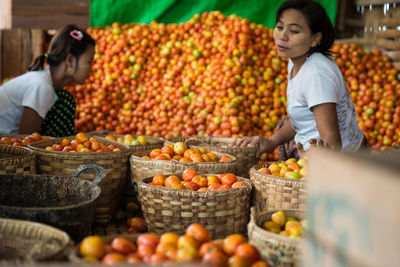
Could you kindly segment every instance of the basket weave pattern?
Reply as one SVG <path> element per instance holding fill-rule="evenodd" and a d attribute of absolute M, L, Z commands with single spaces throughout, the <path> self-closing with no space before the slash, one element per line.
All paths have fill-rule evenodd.
<path fill-rule="evenodd" d="M 248 227 L 249 243 L 250 243 L 258 248 L 262 257 L 273 260 L 275 262 L 275 266 L 300 266 L 301 258 L 303 250 L 303 239 L 296 239 L 284 236 L 264 230 L 261 226 L 265 221 L 271 221 L 271 215 L 276 211 L 261 212 L 257 212 L 254 206 L 251 210 L 250 220 Z M 288 217 L 293 217 L 299 220 L 304 219 L 305 212 L 302 210 L 283 210 Z"/>
<path fill-rule="evenodd" d="M 20 220 L 6 219 L 0 218 L 0 264 L 2 261 L 15 262 L 29 262 L 43 260 L 48 260 L 60 253 L 69 245 L 71 241 L 68 235 L 64 232 L 50 226 L 43 224 Z"/>
<path fill-rule="evenodd" d="M 235 143 L 236 139 L 232 138 L 220 137 L 214 137 L 205 136 L 201 137 L 174 137 L 166 140 L 165 144 L 173 144 L 177 142 L 183 142 L 190 148 L 198 148 L 202 147 L 210 151 L 214 151 L 228 154 L 233 155 L 239 159 L 237 174 L 243 177 L 249 177 L 249 172 L 250 168 L 257 164 L 257 159 L 256 155 L 258 148 L 256 147 L 245 147 L 231 146 Z"/>
<path fill-rule="evenodd" d="M 81 165 L 88 164 L 96 164 L 106 169 L 107 175 L 99 185 L 101 189 L 101 194 L 96 207 L 95 222 L 102 224 L 109 222 L 112 218 L 118 203 L 118 197 L 127 175 L 129 154 L 124 145 L 117 142 L 109 142 L 120 148 L 120 152 L 81 153 L 73 152 L 48 151 L 44 148 L 53 144 L 60 144 L 63 138 L 36 142 L 28 146 L 35 152 L 37 171 L 40 174 L 46 174 L 62 176 L 71 176 Z M 84 174 L 79 177 L 91 180 L 95 176 Z M 107 145 L 106 141 L 97 140 Z M 67 137 L 71 140 L 75 137 Z"/>
<path fill-rule="evenodd" d="M 229 155 L 233 160 L 226 162 L 180 162 L 173 160 L 158 160 L 143 158 L 141 157 L 147 155 L 152 151 L 148 150 L 144 151 L 133 153 L 130 158 L 131 168 L 131 176 L 134 183 L 138 180 L 141 180 L 147 177 L 154 176 L 158 174 L 162 174 L 181 173 L 187 168 L 191 168 L 195 169 L 199 173 L 237 173 L 238 161 L 235 156 Z M 222 155 L 222 153 L 215 152 L 219 159 Z"/>
<path fill-rule="evenodd" d="M 35 159 L 35 155 L 31 150 L 27 148 L 8 145 L 0 145 L 0 154 L 4 154 L 6 157 L 0 157 L 0 174 L 35 174 L 36 172 Z"/>
<path fill-rule="evenodd" d="M 246 234 L 246 228 L 249 218 L 250 197 L 252 186 L 249 180 L 238 177 L 238 180 L 246 182 L 244 186 L 234 189 L 200 192 L 188 190 L 161 187 L 150 185 L 152 177 L 148 177 L 143 180 L 138 182 L 139 198 L 145 219 L 148 227 L 148 231 L 160 234 L 167 232 L 174 232 L 179 234 L 183 234 L 189 225 L 196 222 L 202 224 L 212 234 L 213 238 L 221 238 L 234 233 Z"/>
<path fill-rule="evenodd" d="M 303 180 L 284 178 L 266 174 L 258 171 L 261 168 L 269 166 L 272 162 L 259 164 L 250 169 L 250 178 L 255 188 L 253 198 L 253 204 L 261 211 L 285 209 L 297 209 L 304 210 L 306 203 L 306 182 Z"/>

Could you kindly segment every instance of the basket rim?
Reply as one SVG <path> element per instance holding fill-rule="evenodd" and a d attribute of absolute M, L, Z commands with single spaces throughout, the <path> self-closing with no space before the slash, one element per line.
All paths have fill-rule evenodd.
<path fill-rule="evenodd" d="M 85 183 L 90 183 L 90 187 L 92 185 L 95 196 L 92 199 L 81 202 L 77 204 L 72 204 L 64 206 L 56 207 L 30 207 L 12 206 L 0 204 L 0 207 L 3 208 L 19 210 L 38 211 L 53 211 L 57 210 L 57 211 L 69 209 L 74 208 L 78 208 L 92 203 L 99 199 L 101 193 L 101 189 L 99 185 L 94 185 L 91 181 L 86 179 L 81 179 L 73 176 L 67 177 L 69 176 L 56 176 L 48 175 L 30 174 L 32 175 L 26 174 L 16 175 L 21 178 L 26 177 L 36 177 L 39 179 L 71 179 L 75 180 L 76 179 Z M 0 178 L 5 176 L 12 177 L 17 176 L 13 174 L 0 174 Z"/>
<path fill-rule="evenodd" d="M 233 192 L 236 192 L 240 190 L 244 190 L 247 189 L 252 190 L 253 185 L 249 179 L 236 175 L 238 179 L 238 181 L 244 181 L 246 185 L 244 187 L 232 188 L 224 190 L 201 191 L 200 192 L 192 190 L 173 188 L 151 185 L 144 181 L 151 179 L 155 176 L 149 176 L 137 181 L 137 186 L 140 187 L 154 189 L 160 192 L 188 192 L 192 194 L 197 194 L 201 196 L 214 195 L 220 195 L 229 194 Z M 199 175 L 215 175 L 217 174 L 205 173 L 199 173 Z M 163 174 L 164 176 L 171 175 L 177 175 L 178 177 L 182 174 L 181 173 L 179 174 Z"/>
<path fill-rule="evenodd" d="M 42 223 L 18 219 L 0 218 L 0 225 L 9 223 L 13 225 L 14 227 L 21 228 L 21 226 L 26 225 L 31 228 L 38 228 L 46 230 L 47 232 L 51 232 L 57 235 L 57 239 L 61 244 L 58 249 L 57 249 L 53 252 L 38 259 L 36 260 L 46 259 L 58 254 L 59 253 L 63 250 L 67 248 L 71 243 L 72 245 L 72 241 L 69 235 L 64 231 L 52 226 Z M 26 236 L 26 234 L 29 234 L 29 231 L 24 231 L 22 236 Z"/>
<path fill-rule="evenodd" d="M 57 142 L 64 139 L 68 139 L 70 140 L 75 138 L 75 136 L 71 136 L 69 137 L 63 137 L 46 140 L 44 140 L 38 141 L 28 145 L 28 148 L 32 149 L 35 152 L 39 152 L 43 154 L 50 154 L 64 156 L 73 156 L 77 157 L 93 155 L 94 156 L 110 155 L 111 152 L 113 156 L 114 155 L 122 155 L 120 156 L 126 155 L 130 153 L 128 149 L 122 144 L 120 146 L 121 151 L 97 152 L 72 152 L 58 151 L 54 151 L 46 150 L 45 148 L 37 147 L 37 145 L 40 145 L 51 141 L 53 145 L 58 143 Z M 107 141 L 112 141 L 113 145 L 116 141 L 109 140 Z"/>
<path fill-rule="evenodd" d="M 303 243 L 304 238 L 302 239 L 298 239 L 292 238 L 274 233 L 268 231 L 259 226 L 256 221 L 256 216 L 258 215 L 271 214 L 277 211 L 291 212 L 293 211 L 298 212 L 302 212 L 306 213 L 306 210 L 294 209 L 279 209 L 259 212 L 258 210 L 257 212 L 255 207 L 252 207 L 250 213 L 250 219 L 249 223 L 250 227 L 252 225 L 256 231 L 261 233 L 267 237 L 267 239 L 265 240 L 272 239 L 278 240 L 280 241 L 290 243 L 297 245 L 301 245 L 301 243 Z"/>
<path fill-rule="evenodd" d="M 264 178 L 272 179 L 284 182 L 295 182 L 303 185 L 304 184 L 306 183 L 306 179 L 295 179 L 277 176 L 268 174 L 261 172 L 258 171 L 259 169 L 272 163 L 277 163 L 273 161 L 269 161 L 269 162 L 257 164 L 250 168 L 249 172 L 250 176 L 250 179 L 254 179 L 252 174 L 253 173 L 257 175 L 261 175 L 261 177 L 266 177 Z"/>
<path fill-rule="evenodd" d="M 18 159 L 22 157 L 32 157 L 34 156 L 34 152 L 30 148 L 21 146 L 14 146 L 10 145 L 0 144 L 0 152 L 2 152 L 3 148 L 9 147 L 13 147 L 13 149 L 19 149 L 23 151 L 25 151 L 21 154 L 13 154 L 11 153 L 12 156 L 8 156 L 3 158 L 0 158 L 0 162 L 5 161 L 13 160 Z"/>
<path fill-rule="evenodd" d="M 207 152 L 212 152 L 216 154 L 217 155 L 227 155 L 234 159 L 230 161 L 220 162 L 183 162 L 175 160 L 160 160 L 148 158 L 144 158 L 135 154 L 139 153 L 143 153 L 151 151 L 152 150 L 142 150 L 144 151 L 133 152 L 130 157 L 130 160 L 134 159 L 135 160 L 141 160 L 145 162 L 150 162 L 169 163 L 180 164 L 189 166 L 195 164 L 219 164 L 230 163 L 234 163 L 238 161 L 238 158 L 234 155 L 231 154 L 214 151 L 209 151 Z"/>

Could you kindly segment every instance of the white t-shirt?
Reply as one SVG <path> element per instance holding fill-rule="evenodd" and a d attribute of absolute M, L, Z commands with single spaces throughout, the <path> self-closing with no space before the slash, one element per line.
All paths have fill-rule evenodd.
<path fill-rule="evenodd" d="M 310 108 L 323 103 L 336 103 L 339 128 L 341 136 L 343 150 L 355 150 L 359 148 L 362 142 L 364 136 L 357 123 L 355 109 L 348 89 L 339 68 L 334 60 L 328 58 L 320 53 L 313 53 L 304 63 L 295 77 L 292 80 L 290 74 L 294 64 L 289 60 L 288 68 L 287 105 L 287 110 L 293 128 L 296 132 L 295 139 L 296 143 L 300 142 L 306 151 L 310 146 L 309 139 L 320 139 L 314 115 Z"/>
<path fill-rule="evenodd" d="M 29 107 L 36 111 L 40 117 L 45 118 L 48 111 L 58 98 L 53 88 L 49 67 L 38 71 L 30 71 L 7 82 L 0 87 L 0 134 L 17 134 L 19 129 L 20 121 L 23 113 L 24 107 Z"/>

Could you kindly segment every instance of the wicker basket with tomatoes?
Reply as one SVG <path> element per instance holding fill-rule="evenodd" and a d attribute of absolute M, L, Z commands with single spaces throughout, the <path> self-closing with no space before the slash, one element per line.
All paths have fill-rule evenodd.
<path fill-rule="evenodd" d="M 149 231 L 159 234 L 170 231 L 175 232 L 180 234 L 184 232 L 186 227 L 196 222 L 204 225 L 214 238 L 219 238 L 229 234 L 237 233 L 246 234 L 246 229 L 249 218 L 250 200 L 252 188 L 251 182 L 247 178 L 238 177 L 231 173 L 227 173 L 218 175 L 214 174 L 201 174 L 190 168 L 178 175 L 174 174 L 166 175 L 159 174 L 153 177 L 149 177 L 138 182 L 139 200 L 141 204 L 144 217 Z"/>
<path fill-rule="evenodd" d="M 298 166 L 300 165 L 296 162 L 289 163 L 292 159 L 287 162 L 269 162 L 256 165 L 250 169 L 250 179 L 254 186 L 253 205 L 261 211 L 275 210 L 280 209 L 305 209 L 306 201 L 306 180 L 301 171 L 297 167 L 293 170 L 287 166 Z"/>
<path fill-rule="evenodd" d="M 258 147 L 241 147 L 235 146 L 236 138 L 218 137 L 203 136 L 201 137 L 173 137 L 166 140 L 164 144 L 174 144 L 178 142 L 183 142 L 190 148 L 198 148 L 202 147 L 210 151 L 214 151 L 228 154 L 232 155 L 238 158 L 238 175 L 245 177 L 249 177 L 249 171 L 251 167 L 257 164 L 257 159 L 256 154 Z"/>
<path fill-rule="evenodd" d="M 251 214 L 250 221 L 248 225 L 248 230 L 249 242 L 257 248 L 263 258 L 271 259 L 275 263 L 274 266 L 300 266 L 303 250 L 306 220 L 304 220 L 305 214 L 305 210 L 278 210 L 263 212 L 259 212 L 254 206 L 251 210 Z"/>
<path fill-rule="evenodd" d="M 36 155 L 36 165 L 38 174 L 62 175 L 67 176 L 72 175 L 81 164 L 96 164 L 106 169 L 107 175 L 99 185 L 101 189 L 101 194 L 96 207 L 95 222 L 102 224 L 109 222 L 112 218 L 117 206 L 122 184 L 126 179 L 129 161 L 129 152 L 123 144 L 109 140 L 98 140 L 94 137 L 89 137 L 82 133 L 80 133 L 75 136 L 63 138 L 57 138 L 50 140 L 40 141 L 29 145 Z M 80 177 L 86 179 L 94 179 L 94 173 L 83 173 Z"/>
<path fill-rule="evenodd" d="M 191 168 L 201 173 L 227 173 L 229 172 L 237 174 L 239 161 L 235 156 L 207 150 L 203 148 L 196 148 L 190 149 L 182 142 L 174 144 L 165 145 L 160 149 L 149 150 L 133 153 L 130 158 L 131 168 L 131 177 L 133 183 L 146 177 L 153 176 L 157 174 L 166 174 L 183 172 L 186 168 Z"/>

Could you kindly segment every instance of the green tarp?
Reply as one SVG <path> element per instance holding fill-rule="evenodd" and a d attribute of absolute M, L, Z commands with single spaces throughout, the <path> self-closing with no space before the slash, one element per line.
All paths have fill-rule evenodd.
<path fill-rule="evenodd" d="M 251 21 L 265 26 L 271 28 L 275 28 L 275 13 L 279 5 L 285 0 L 91 0 L 90 11 L 90 26 L 99 26 L 110 25 L 114 22 L 127 23 L 143 23 L 147 24 L 154 20 L 158 22 L 167 23 L 178 23 L 188 21 L 194 14 L 206 11 L 219 10 L 225 15 L 235 14 L 242 17 L 247 18 Z M 317 0 L 326 10 L 333 23 L 335 22 L 336 11 L 337 7 L 337 0 Z"/>

